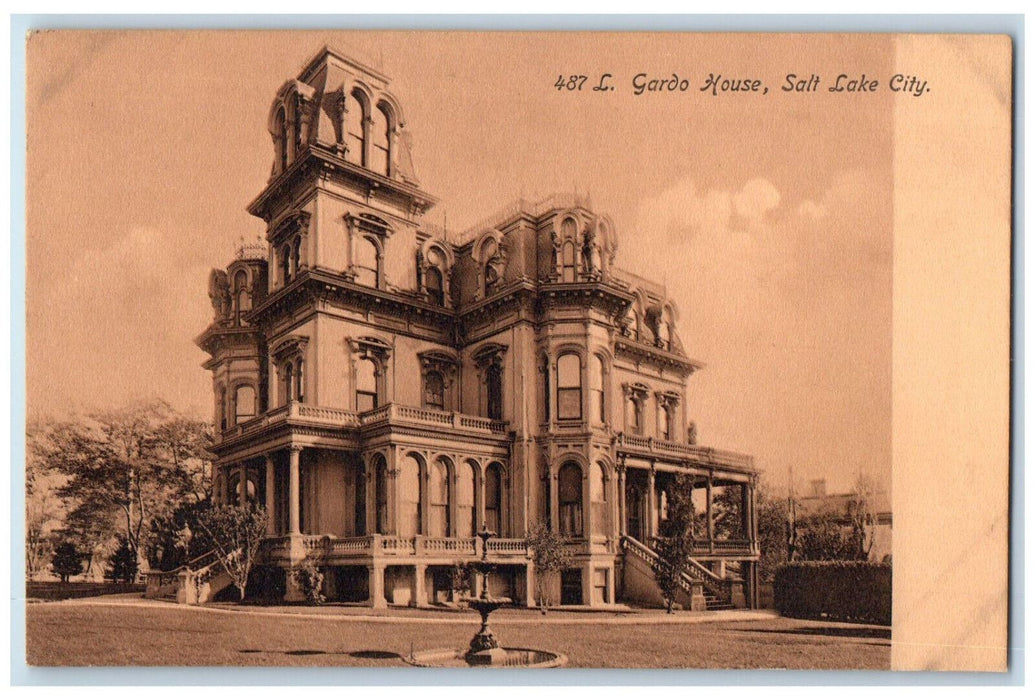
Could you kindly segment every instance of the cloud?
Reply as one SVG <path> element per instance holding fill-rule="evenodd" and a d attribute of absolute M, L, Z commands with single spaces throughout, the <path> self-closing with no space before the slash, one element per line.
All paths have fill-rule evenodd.
<path fill-rule="evenodd" d="M 767 213 L 778 206 L 781 198 L 779 192 L 768 180 L 761 178 L 755 178 L 746 183 L 740 191 L 733 196 L 733 204 L 737 214 L 748 219 L 761 219 Z"/>
<path fill-rule="evenodd" d="M 106 248 L 84 250 L 66 266 L 39 260 L 28 300 L 28 394 L 50 410 L 116 403 L 156 394 L 185 407 L 196 403 L 197 388 L 206 378 L 198 367 L 204 355 L 191 341 L 209 322 L 206 294 L 207 268 L 192 261 L 193 252 L 182 247 L 192 237 L 169 231 L 135 227 Z"/>
<path fill-rule="evenodd" d="M 688 178 L 641 202 L 634 236 L 667 244 L 638 246 L 619 261 L 645 277 L 666 281 L 668 292 L 682 311 L 679 332 L 689 354 L 707 366 L 690 381 L 690 416 L 698 422 L 704 443 L 751 452 L 763 468 L 782 473 L 793 463 L 797 474 L 828 477 L 841 484 L 859 468 L 885 475 L 890 463 L 890 213 L 889 185 L 878 174 L 852 171 L 834 176 L 816 199 L 789 202 L 770 180 L 758 177 L 737 188 L 701 190 Z"/>

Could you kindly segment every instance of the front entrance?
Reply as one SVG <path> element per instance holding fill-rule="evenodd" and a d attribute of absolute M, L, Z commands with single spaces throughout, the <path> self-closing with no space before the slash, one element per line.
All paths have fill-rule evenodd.
<path fill-rule="evenodd" d="M 561 576 L 561 605 L 582 605 L 582 573 L 581 569 L 567 569 L 562 571 Z"/>
<path fill-rule="evenodd" d="M 639 485 L 630 485 L 627 489 L 626 499 L 627 517 L 626 530 L 628 535 L 642 542 L 646 542 L 646 535 L 644 527 L 644 520 L 643 516 L 645 508 L 644 499 L 644 492 Z"/>

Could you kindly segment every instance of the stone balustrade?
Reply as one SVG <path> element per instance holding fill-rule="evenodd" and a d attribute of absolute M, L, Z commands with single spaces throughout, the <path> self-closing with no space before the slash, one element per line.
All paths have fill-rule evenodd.
<path fill-rule="evenodd" d="M 401 405 L 392 403 L 361 413 L 348 410 L 293 402 L 271 410 L 261 416 L 242 422 L 223 431 L 220 437 L 222 441 L 240 438 L 259 432 L 281 423 L 293 422 L 302 424 L 356 430 L 385 423 L 414 425 L 453 431 L 459 430 L 469 433 L 478 433 L 503 437 L 507 435 L 508 427 L 506 422 L 462 413 Z"/>

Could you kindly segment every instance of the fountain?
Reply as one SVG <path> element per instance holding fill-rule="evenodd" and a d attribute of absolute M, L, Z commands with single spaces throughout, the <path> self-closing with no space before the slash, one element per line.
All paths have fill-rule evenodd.
<path fill-rule="evenodd" d="M 483 524 L 482 530 L 476 534 L 482 543 L 482 558 L 470 563 L 470 567 L 481 579 L 481 593 L 477 596 L 466 596 L 460 600 L 481 614 L 481 626 L 470 642 L 467 650 L 433 650 L 411 653 L 405 660 L 410 664 L 418 666 L 454 667 L 473 666 L 547 668 L 561 666 L 568 661 L 564 655 L 542 650 L 507 647 L 502 647 L 489 626 L 489 615 L 500 607 L 511 603 L 511 598 L 491 596 L 489 592 L 489 574 L 495 566 L 488 560 L 488 540 L 496 535 Z"/>

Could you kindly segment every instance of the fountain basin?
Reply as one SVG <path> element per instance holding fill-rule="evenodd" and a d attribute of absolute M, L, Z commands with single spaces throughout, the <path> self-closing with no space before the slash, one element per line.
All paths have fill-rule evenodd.
<path fill-rule="evenodd" d="M 567 665 L 567 657 L 563 654 L 542 650 L 508 647 L 501 647 L 472 654 L 469 650 L 439 649 L 416 652 L 403 659 L 409 664 L 419 667 L 467 668 L 474 667 L 499 668 L 553 668 Z"/>

